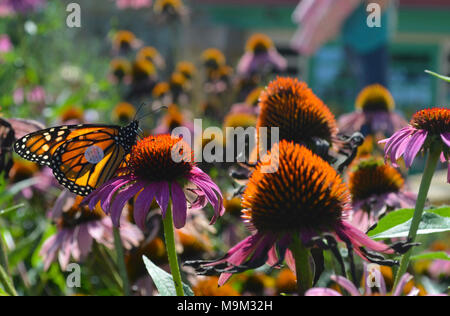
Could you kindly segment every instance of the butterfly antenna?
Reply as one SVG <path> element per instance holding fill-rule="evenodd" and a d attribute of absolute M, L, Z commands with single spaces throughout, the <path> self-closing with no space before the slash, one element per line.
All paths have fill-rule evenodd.
<path fill-rule="evenodd" d="M 145 114 L 138 118 L 137 120 L 140 120 L 146 116 L 152 114 L 159 112 L 160 110 L 164 108 L 169 108 L 165 105 L 162 105 L 157 108 L 153 110 L 152 111 Z"/>
<path fill-rule="evenodd" d="M 134 116 L 133 120 L 136 120 L 137 115 L 144 105 L 146 105 L 146 102 L 142 102 L 138 108 Z"/>

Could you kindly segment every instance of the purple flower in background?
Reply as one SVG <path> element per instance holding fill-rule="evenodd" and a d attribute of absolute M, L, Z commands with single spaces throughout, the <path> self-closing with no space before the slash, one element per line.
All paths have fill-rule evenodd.
<path fill-rule="evenodd" d="M 411 167 L 413 160 L 422 149 L 429 147 L 432 142 L 436 142 L 440 144 L 441 148 L 441 162 L 448 162 L 448 173 L 447 182 L 450 183 L 450 109 L 446 108 L 432 108 L 419 111 L 414 114 L 408 126 L 405 127 L 394 133 L 390 138 L 380 141 L 380 143 L 386 143 L 385 148 L 385 160 L 390 159 L 393 166 L 397 167 L 396 161 L 403 156 L 405 164 L 407 168 Z"/>
<path fill-rule="evenodd" d="M 39 104 L 43 104 L 45 103 L 46 95 L 44 88 L 41 86 L 34 86 L 27 94 L 27 101 L 30 103 Z"/>
<path fill-rule="evenodd" d="M 125 9 L 129 8 L 134 9 L 146 8 L 151 6 L 152 4 L 152 0 L 116 0 L 116 4 L 119 9 Z"/>
<path fill-rule="evenodd" d="M 196 209 L 203 208 L 209 201 L 214 209 L 214 215 L 211 224 L 225 212 L 222 195 L 218 187 L 207 174 L 195 166 L 189 145 L 180 138 L 172 137 L 168 135 L 148 136 L 141 140 L 133 147 L 128 160 L 128 170 L 124 171 L 125 175 L 114 178 L 104 184 L 95 191 L 86 197 L 85 201 L 92 210 L 100 201 L 102 209 L 107 213 L 111 215 L 114 225 L 118 226 L 122 210 L 127 201 L 135 197 L 134 210 L 134 219 L 138 226 L 145 230 L 146 218 L 154 198 L 161 209 L 164 218 L 170 203 L 172 207 L 174 226 L 179 229 L 185 226 L 188 206 L 188 196 L 193 200 L 189 202 L 189 209 Z"/>
<path fill-rule="evenodd" d="M 238 74 L 248 76 L 257 73 L 262 73 L 279 72 L 284 71 L 287 67 L 287 61 L 277 51 L 273 44 L 272 40 L 267 36 L 263 34 L 255 34 L 247 41 L 246 48 L 246 53 L 241 58 L 238 64 L 237 69 Z"/>
<path fill-rule="evenodd" d="M 40 8 L 44 6 L 46 4 L 46 0 L 3 0 L 5 1 L 5 5 L 10 8 L 13 12 L 24 14 L 35 11 Z"/>
<path fill-rule="evenodd" d="M 366 87 L 360 92 L 356 99 L 355 105 L 356 111 L 343 115 L 339 118 L 338 123 L 340 132 L 344 134 L 350 135 L 356 132 L 360 132 L 365 135 L 375 135 L 380 134 L 384 136 L 391 135 L 397 130 L 407 126 L 407 121 L 399 114 L 394 112 L 395 104 L 393 97 L 387 89 L 381 85 L 377 84 L 373 84 Z"/>
<path fill-rule="evenodd" d="M 13 46 L 9 37 L 7 34 L 1 34 L 0 37 L 0 53 L 6 53 L 12 50 L 13 48 Z"/>
<path fill-rule="evenodd" d="M 361 230 L 365 231 L 378 221 L 380 217 L 393 210 L 401 208 L 407 208 L 414 207 L 416 203 L 417 195 L 406 190 L 405 186 L 405 182 L 401 174 L 394 167 L 384 164 L 383 159 L 370 158 L 360 160 L 354 168 L 349 174 L 348 184 L 352 199 L 352 203 L 351 222 Z"/>
<path fill-rule="evenodd" d="M 53 261 L 58 260 L 62 269 L 65 270 L 71 258 L 77 261 L 84 260 L 91 250 L 94 241 L 107 247 L 112 249 L 114 246 L 113 226 L 110 218 L 105 216 L 103 212 L 97 208 L 90 210 L 85 206 L 80 205 L 82 197 L 77 197 L 65 190 L 57 200 L 53 209 L 49 214 L 56 222 L 58 226 L 58 232 L 47 239 L 44 243 L 40 251 L 40 255 L 44 257 L 44 268 L 48 269 Z M 124 215 L 121 219 L 121 227 L 120 231 L 121 239 L 126 249 L 130 249 L 134 246 L 138 246 L 143 237 L 142 232 L 134 225 L 126 221 Z"/>

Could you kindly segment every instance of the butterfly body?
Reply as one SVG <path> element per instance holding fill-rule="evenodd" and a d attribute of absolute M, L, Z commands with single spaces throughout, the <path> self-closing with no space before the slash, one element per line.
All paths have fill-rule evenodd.
<path fill-rule="evenodd" d="M 74 193 L 80 195 L 87 195 L 114 175 L 128 153 L 136 142 L 138 133 L 139 121 L 134 121 L 123 127 L 111 125 L 84 124 L 59 126 L 41 130 L 25 135 L 14 143 L 14 151 L 25 159 L 50 167 L 57 181 Z"/>

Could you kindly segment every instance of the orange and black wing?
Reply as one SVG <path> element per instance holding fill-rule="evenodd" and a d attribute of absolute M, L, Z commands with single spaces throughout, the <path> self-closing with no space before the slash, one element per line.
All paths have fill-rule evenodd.
<path fill-rule="evenodd" d="M 112 177 L 123 160 L 126 153 L 124 147 L 120 144 L 119 126 L 99 125 L 66 125 L 47 129 L 26 135 L 14 143 L 14 150 L 25 159 L 49 166 L 52 170 L 58 182 L 74 193 L 81 195 L 86 195 Z"/>
<path fill-rule="evenodd" d="M 118 142 L 118 129 L 112 128 L 103 128 L 103 129 L 74 137 L 64 143 L 56 149 L 52 158 L 50 166 L 57 180 L 72 192 L 81 195 L 86 195 L 111 178 L 116 172 L 119 166 L 122 162 L 126 153 L 124 149 Z"/>

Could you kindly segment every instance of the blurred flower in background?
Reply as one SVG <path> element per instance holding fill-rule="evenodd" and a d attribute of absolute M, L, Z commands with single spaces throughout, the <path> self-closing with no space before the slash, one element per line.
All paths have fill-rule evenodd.
<path fill-rule="evenodd" d="M 366 86 L 358 95 L 355 104 L 356 111 L 341 116 L 338 121 L 339 128 L 340 132 L 347 135 L 351 135 L 355 132 L 361 132 L 364 136 L 371 135 L 377 136 L 378 138 L 392 135 L 396 131 L 406 126 L 408 122 L 399 114 L 394 112 L 395 106 L 395 102 L 389 91 L 381 85 L 377 84 Z"/>
<path fill-rule="evenodd" d="M 268 73 L 278 73 L 286 69 L 287 65 L 287 61 L 278 53 L 271 39 L 266 34 L 253 34 L 248 40 L 246 44 L 246 52 L 241 58 L 237 66 L 237 73 L 244 76 L 250 76 L 255 73 L 267 74 Z"/>
<path fill-rule="evenodd" d="M 152 0 L 115 0 L 116 2 L 117 7 L 120 9 L 138 9 L 151 7 L 152 3 Z"/>
<path fill-rule="evenodd" d="M 58 259 L 62 269 L 65 270 L 71 258 L 77 261 L 83 260 L 91 252 L 94 241 L 109 248 L 113 248 L 114 243 L 113 230 L 111 219 L 105 216 L 101 209 L 96 207 L 90 211 L 88 207 L 81 204 L 83 197 L 77 196 L 70 194 L 62 194 L 55 203 L 55 207 L 50 213 L 52 217 L 56 222 L 58 227 L 58 232 L 47 239 L 41 249 L 40 253 L 44 258 L 44 265 L 47 270 L 52 262 Z M 142 233 L 136 226 L 128 223 L 123 216 L 120 222 L 121 226 L 120 232 L 125 249 L 129 249 L 133 246 L 137 246 L 143 237 Z"/>
<path fill-rule="evenodd" d="M 40 8 L 41 8 L 46 5 L 46 0 L 3 0 L 4 3 L 3 3 L 6 7 L 14 12 L 18 13 L 23 14 L 29 13 L 35 11 Z"/>
<path fill-rule="evenodd" d="M 355 167 L 349 174 L 349 188 L 352 198 L 352 205 L 353 209 L 351 217 L 352 223 L 360 229 L 365 231 L 378 221 L 380 217 L 393 210 L 401 208 L 410 208 L 415 206 L 417 195 L 406 190 L 405 182 L 400 172 L 391 166 L 385 165 L 382 159 L 370 158 L 358 161 Z"/>
<path fill-rule="evenodd" d="M 6 34 L 1 34 L 0 37 L 0 53 L 6 53 L 12 50 L 13 49 L 13 45 L 11 41 L 9 36 Z"/>

